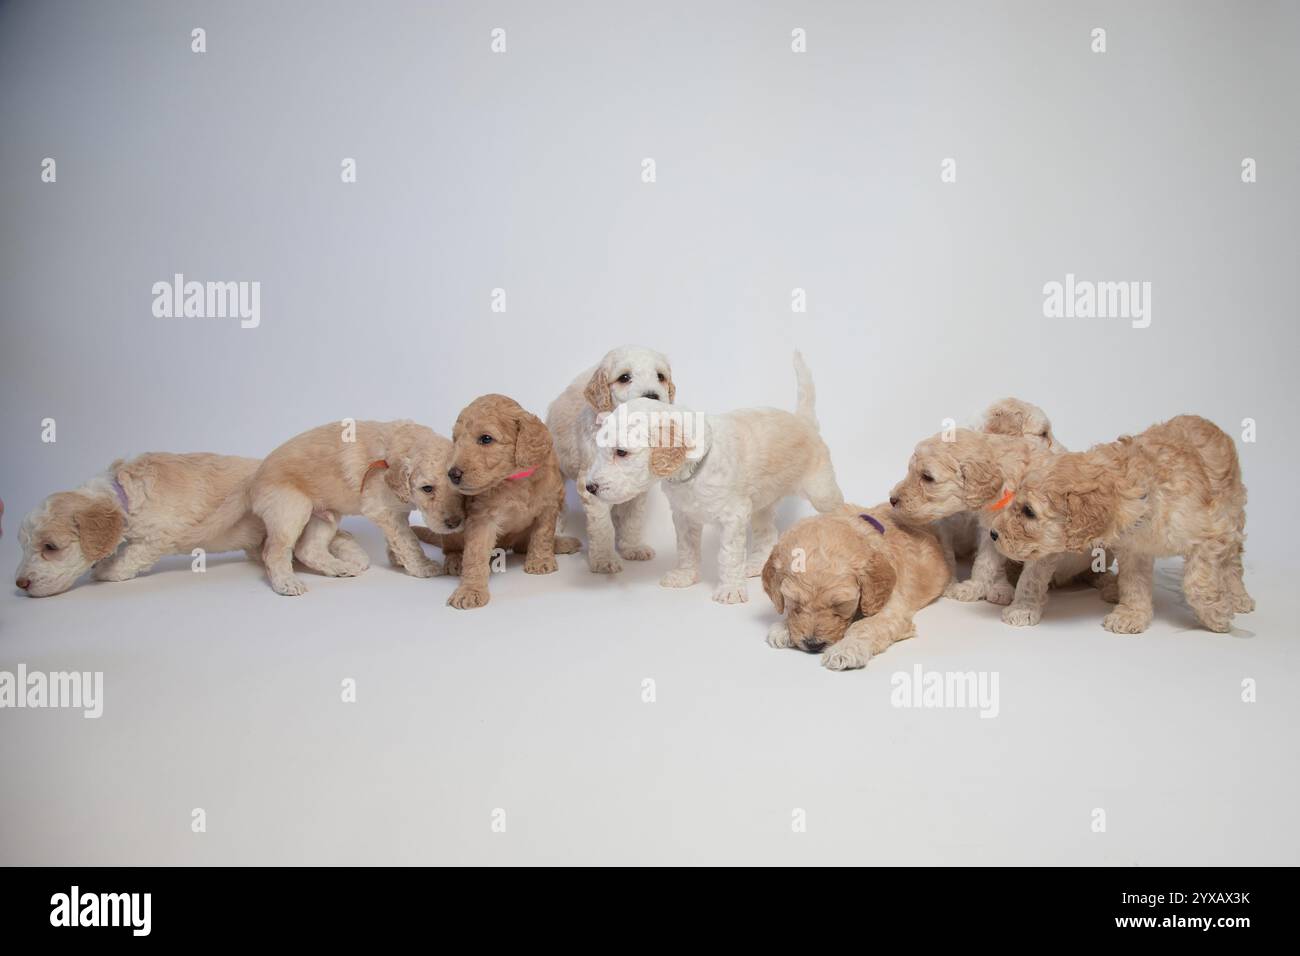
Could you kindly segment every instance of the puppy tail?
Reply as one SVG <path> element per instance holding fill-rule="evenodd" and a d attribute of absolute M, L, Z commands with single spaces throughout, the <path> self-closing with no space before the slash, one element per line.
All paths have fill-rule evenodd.
<path fill-rule="evenodd" d="M 797 350 L 794 354 L 794 366 L 796 375 L 797 389 L 796 414 L 812 423 L 815 427 L 819 427 L 815 412 L 815 389 L 811 373 L 801 354 Z"/>
<path fill-rule="evenodd" d="M 196 540 L 208 541 L 223 534 L 235 525 L 251 512 L 250 479 L 231 492 L 224 500 L 203 522 L 196 530 Z"/>

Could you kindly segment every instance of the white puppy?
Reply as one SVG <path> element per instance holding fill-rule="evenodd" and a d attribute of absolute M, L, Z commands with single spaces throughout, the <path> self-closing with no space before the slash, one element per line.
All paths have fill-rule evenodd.
<path fill-rule="evenodd" d="M 93 565 L 96 580 L 121 581 L 132 578 L 169 554 L 188 554 L 197 547 L 208 553 L 245 549 L 255 553 L 264 539 L 263 523 L 244 508 L 244 488 L 260 463 L 255 459 L 202 453 L 190 454 L 148 453 L 127 461 L 117 460 L 106 471 L 74 491 L 51 494 L 23 523 L 18 534 L 23 553 L 14 583 L 33 598 L 65 592 Z"/>
<path fill-rule="evenodd" d="M 761 408 L 709 416 L 641 398 L 620 406 L 604 419 L 596 457 L 584 482 L 590 493 L 613 506 L 643 494 L 660 478 L 671 505 L 677 539 L 677 567 L 661 579 L 662 587 L 689 587 L 700 579 L 700 542 L 704 523 L 721 526 L 720 579 L 712 598 L 724 604 L 748 600 L 746 577 L 759 575 L 778 536 L 774 518 L 778 501 L 789 495 L 802 492 L 819 512 L 832 512 L 843 504 L 828 450 L 820 436 L 814 412 L 814 392 L 811 374 L 796 352 L 795 365 L 798 387 L 797 413 Z M 747 551 L 746 533 L 753 526 Z"/>
<path fill-rule="evenodd" d="M 645 512 L 648 500 L 648 490 L 613 506 L 592 492 L 590 484 L 580 480 L 597 456 L 597 414 L 610 412 L 618 405 L 637 398 L 675 402 L 675 389 L 668 360 L 663 354 L 640 346 L 625 346 L 609 351 L 597 366 L 582 373 L 549 406 L 546 417 L 564 478 L 574 481 L 587 518 L 589 568 L 596 573 L 613 573 L 623 570 L 618 556 L 630 560 L 650 560 L 655 552 L 643 541 Z"/>

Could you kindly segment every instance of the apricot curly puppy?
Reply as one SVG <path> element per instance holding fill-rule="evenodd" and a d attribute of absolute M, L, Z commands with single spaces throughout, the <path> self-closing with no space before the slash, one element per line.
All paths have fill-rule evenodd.
<path fill-rule="evenodd" d="M 342 515 L 364 515 L 383 531 L 390 551 L 409 574 L 425 578 L 442 573 L 442 566 L 426 557 L 409 523 L 409 512 L 418 509 L 428 525 L 447 532 L 461 525 L 464 504 L 445 476 L 452 443 L 426 427 L 409 421 L 381 422 L 363 421 L 323 425 L 290 439 L 266 457 L 250 484 L 249 507 L 267 526 L 263 557 L 272 587 L 279 594 L 289 596 L 304 594 L 307 588 L 293 573 L 293 557 L 310 569 L 329 576 L 355 576 L 368 569 L 369 559 L 358 545 L 345 554 L 328 547 Z"/>
<path fill-rule="evenodd" d="M 1183 590 L 1199 621 L 1212 632 L 1228 632 L 1234 613 L 1252 612 L 1255 604 L 1243 585 L 1243 560 L 1246 493 L 1233 440 L 1207 419 L 1186 415 L 1086 451 L 1041 459 L 1025 474 L 1010 505 L 996 516 L 989 534 L 1003 554 L 1020 561 L 1102 545 L 1117 552 L 1119 604 L 1102 622 L 1107 631 L 1140 634 L 1152 619 L 1152 583 L 1154 558 L 1181 555 L 1185 560 Z"/>
<path fill-rule="evenodd" d="M 893 643 L 915 635 L 914 614 L 941 595 L 950 575 L 938 537 L 932 528 L 902 525 L 895 522 L 887 504 L 868 509 L 846 504 L 841 512 L 816 516 L 800 521 L 781 536 L 761 572 L 764 590 L 785 619 L 773 625 L 766 641 L 775 648 L 793 647 L 809 653 L 823 652 L 822 664 L 832 670 L 858 669 Z"/>
<path fill-rule="evenodd" d="M 490 600 L 488 585 L 492 550 L 501 542 L 526 551 L 525 573 L 540 574 L 556 572 L 556 520 L 563 506 L 564 483 L 550 433 L 543 422 L 507 396 L 491 394 L 479 397 L 462 410 L 453 428 L 453 450 L 448 477 L 465 498 L 466 519 L 462 542 L 461 583 L 447 601 L 450 606 L 461 609 L 480 608 Z M 577 550 L 578 543 L 574 538 L 558 541 L 565 551 Z"/>
<path fill-rule="evenodd" d="M 210 554 L 233 550 L 257 551 L 264 537 L 262 522 L 247 512 L 244 496 L 247 483 L 260 463 L 255 459 L 206 453 L 181 454 L 147 453 L 128 460 L 115 460 L 106 471 L 74 491 L 53 493 L 23 522 L 18 534 L 23 553 L 14 583 L 31 597 L 51 596 L 69 589 L 90 568 L 96 581 L 126 581 L 151 567 L 165 555 L 188 554 L 197 547 Z"/>

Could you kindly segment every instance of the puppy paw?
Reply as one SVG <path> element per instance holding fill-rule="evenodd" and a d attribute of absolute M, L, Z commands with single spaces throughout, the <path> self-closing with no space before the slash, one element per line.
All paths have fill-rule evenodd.
<path fill-rule="evenodd" d="M 579 539 L 567 536 L 556 536 L 554 543 L 554 554 L 567 554 L 576 553 L 581 550 L 581 544 Z"/>
<path fill-rule="evenodd" d="M 863 642 L 842 640 L 823 653 L 821 660 L 822 665 L 830 670 L 839 671 L 864 668 L 868 662 L 871 656 L 870 648 Z"/>
<path fill-rule="evenodd" d="M 985 595 L 985 599 L 990 603 L 1002 606 L 1010 605 L 1014 599 L 1015 591 L 1011 584 L 1004 580 L 994 584 L 990 587 Z"/>
<path fill-rule="evenodd" d="M 653 548 L 646 545 L 622 545 L 618 547 L 618 552 L 621 557 L 627 560 L 634 561 L 644 561 L 651 560 L 655 557 L 655 552 Z"/>
<path fill-rule="evenodd" d="M 1227 606 L 1210 609 L 1200 609 L 1195 613 L 1198 619 L 1206 629 L 1216 633 L 1228 633 L 1232 626 L 1232 612 Z"/>
<path fill-rule="evenodd" d="M 769 646 L 779 649 L 784 649 L 792 646 L 792 641 L 786 621 L 782 620 L 773 624 L 767 635 L 766 641 Z"/>
<path fill-rule="evenodd" d="M 1235 613 L 1250 613 L 1254 611 L 1256 606 L 1254 599 L 1244 592 L 1233 597 L 1232 604 L 1232 608 Z"/>
<path fill-rule="evenodd" d="M 1004 609 L 1001 616 L 1004 623 L 1015 626 L 1032 626 L 1038 624 L 1041 618 L 1043 608 L 1030 605 L 1020 604 L 1012 604 Z"/>
<path fill-rule="evenodd" d="M 526 560 L 524 566 L 525 573 L 532 574 L 548 574 L 558 571 L 558 563 L 553 555 L 547 555 L 545 556 L 529 556 Z"/>
<path fill-rule="evenodd" d="M 278 594 L 286 596 L 298 596 L 307 593 L 308 589 L 296 576 L 288 576 L 290 577 L 272 580 L 271 585 L 274 591 Z"/>
<path fill-rule="evenodd" d="M 712 594 L 713 600 L 719 603 L 728 604 L 744 603 L 748 601 L 748 589 L 746 584 L 736 585 L 719 585 Z"/>
<path fill-rule="evenodd" d="M 97 562 L 92 569 L 92 576 L 95 580 L 107 582 L 119 582 L 131 579 L 136 576 L 136 572 L 119 563 L 111 562 Z"/>
<path fill-rule="evenodd" d="M 1151 613 L 1128 608 L 1121 605 L 1106 616 L 1102 622 L 1102 626 L 1113 633 L 1128 634 L 1138 634 L 1146 630 L 1151 620 Z"/>
<path fill-rule="evenodd" d="M 766 559 L 760 561 L 753 559 L 746 563 L 744 571 L 746 577 L 751 578 L 761 576 L 764 567 L 766 563 Z"/>
<path fill-rule="evenodd" d="M 660 586 L 666 588 L 683 588 L 692 586 L 700 580 L 698 571 L 691 569 L 675 568 L 663 576 L 660 580 Z"/>
<path fill-rule="evenodd" d="M 589 568 L 593 573 L 606 574 L 613 574 L 620 573 L 623 569 L 622 563 L 616 558 L 612 556 L 599 556 L 589 555 Z"/>
<path fill-rule="evenodd" d="M 419 578 L 427 578 L 441 575 L 443 572 L 443 566 L 437 562 L 426 558 L 423 561 L 413 562 L 403 565 L 405 571 L 410 575 Z"/>
<path fill-rule="evenodd" d="M 470 609 L 482 607 L 489 602 L 490 596 L 488 590 L 461 585 L 452 593 L 447 602 L 449 606 L 459 609 Z"/>
<path fill-rule="evenodd" d="M 985 592 L 984 587 L 977 582 L 968 579 L 967 581 L 950 583 L 944 591 L 944 596 L 963 602 L 974 602 L 983 599 Z"/>
<path fill-rule="evenodd" d="M 450 552 L 444 554 L 444 574 L 452 576 L 460 576 L 462 571 L 463 557 L 463 552 Z"/>

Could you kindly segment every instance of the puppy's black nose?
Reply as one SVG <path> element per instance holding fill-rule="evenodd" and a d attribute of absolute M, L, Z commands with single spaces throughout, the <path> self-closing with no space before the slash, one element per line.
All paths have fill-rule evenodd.
<path fill-rule="evenodd" d="M 454 485 L 459 485 L 463 476 L 463 471 L 457 467 L 452 467 L 447 473 L 449 478 Z"/>
<path fill-rule="evenodd" d="M 645 397 L 654 400 L 659 400 L 660 397 L 658 392 L 652 391 L 644 393 L 643 397 Z"/>
<path fill-rule="evenodd" d="M 889 499 L 890 505 L 896 508 L 899 502 L 899 498 L 892 495 Z"/>
<path fill-rule="evenodd" d="M 449 530 L 453 530 L 459 527 L 463 520 L 458 517 L 456 518 L 448 518 L 444 519 L 444 524 Z"/>
<path fill-rule="evenodd" d="M 999 536 L 997 531 L 990 529 L 990 536 L 993 541 L 998 541 Z"/>
<path fill-rule="evenodd" d="M 594 495 L 598 492 L 599 488 L 598 484 L 594 482 L 590 482 L 585 485 L 586 492 Z"/>
<path fill-rule="evenodd" d="M 18 578 L 15 582 L 16 586 L 22 590 L 26 590 L 30 587 L 31 583 L 28 578 Z"/>
<path fill-rule="evenodd" d="M 816 638 L 809 638 L 802 643 L 802 647 L 805 652 L 812 654 L 820 653 L 828 646 L 826 642 Z"/>

